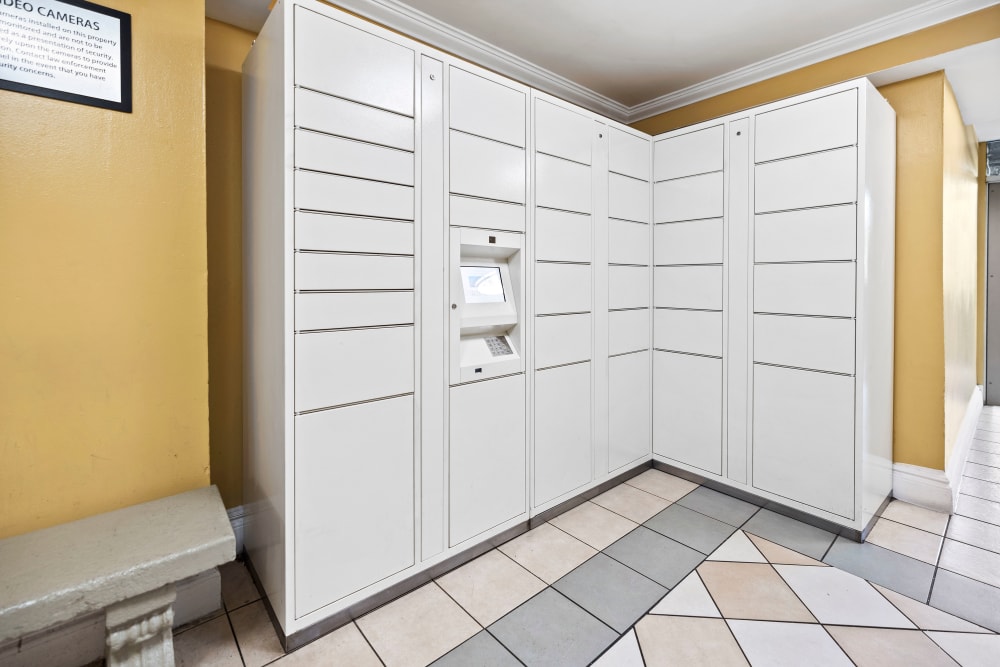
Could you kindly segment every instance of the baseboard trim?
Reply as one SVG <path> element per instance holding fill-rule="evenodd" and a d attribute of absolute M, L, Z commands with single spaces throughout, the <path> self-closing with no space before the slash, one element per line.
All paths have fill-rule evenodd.
<path fill-rule="evenodd" d="M 897 462 L 893 464 L 893 497 L 902 501 L 936 511 L 951 514 L 956 510 L 963 468 L 969 452 L 983 405 L 983 392 L 981 386 L 976 386 L 972 391 L 959 432 L 944 470 L 939 470 Z"/>
<path fill-rule="evenodd" d="M 904 502 L 923 507 L 934 511 L 952 513 L 953 507 L 953 497 L 951 485 L 945 471 L 897 462 L 893 464 L 893 497 Z"/>
<path fill-rule="evenodd" d="M 952 510 L 956 509 L 960 490 L 963 470 L 970 451 L 984 403 L 984 388 L 978 384 L 972 391 L 960 429 L 949 458 L 946 462 L 945 472 L 951 486 L 952 494 Z"/>

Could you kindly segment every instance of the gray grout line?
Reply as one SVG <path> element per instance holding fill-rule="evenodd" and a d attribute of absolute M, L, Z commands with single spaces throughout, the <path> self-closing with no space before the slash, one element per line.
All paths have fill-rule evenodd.
<path fill-rule="evenodd" d="M 246 661 L 243 656 L 242 650 L 239 643 L 232 621 L 228 612 L 228 610 L 225 615 L 227 623 L 229 627 L 234 643 L 236 646 L 239 658 L 244 667 L 246 667 Z"/>
<path fill-rule="evenodd" d="M 351 624 L 355 625 L 356 628 L 360 634 L 381 664 L 385 667 L 385 663 L 384 661 L 372 643 L 366 635 L 360 625 L 356 624 L 356 619 L 351 621 Z"/>

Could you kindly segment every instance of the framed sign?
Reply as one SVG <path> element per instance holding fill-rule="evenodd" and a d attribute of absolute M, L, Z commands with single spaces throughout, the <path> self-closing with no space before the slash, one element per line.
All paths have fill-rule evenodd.
<path fill-rule="evenodd" d="M 9 90 L 130 113 L 132 108 L 131 15 L 81 0 L 0 0 L 0 89 Z"/>

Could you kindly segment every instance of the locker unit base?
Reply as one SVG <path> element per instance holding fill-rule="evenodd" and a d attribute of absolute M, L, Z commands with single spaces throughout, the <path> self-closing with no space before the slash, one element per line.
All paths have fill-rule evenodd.
<path fill-rule="evenodd" d="M 813 526 L 860 543 L 865 541 L 871 529 L 882 515 L 892 498 L 891 493 L 884 498 L 868 523 L 861 528 L 854 528 L 790 506 L 784 502 L 750 490 L 745 486 L 709 477 L 654 456 L 651 467 L 658 470 L 677 476 L 710 489 Z"/>
<path fill-rule="evenodd" d="M 648 470 L 653 464 L 647 459 L 625 471 L 612 477 L 549 509 L 509 527 L 490 537 L 453 554 L 438 562 L 360 600 L 300 630 L 286 635 L 265 592 L 262 599 L 273 627 L 285 652 L 293 651 L 332 632 L 371 611 L 400 597 L 463 565 L 563 513 Z M 258 590 L 265 591 L 249 553 L 244 552 L 243 556 L 245 563 Z"/>

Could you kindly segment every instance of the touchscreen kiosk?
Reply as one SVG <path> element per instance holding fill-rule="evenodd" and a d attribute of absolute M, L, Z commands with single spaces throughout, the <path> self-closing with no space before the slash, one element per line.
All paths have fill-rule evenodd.
<path fill-rule="evenodd" d="M 453 227 L 451 257 L 451 311 L 452 359 L 451 380 L 453 384 L 523 371 L 521 325 L 521 260 L 522 234 Z"/>

